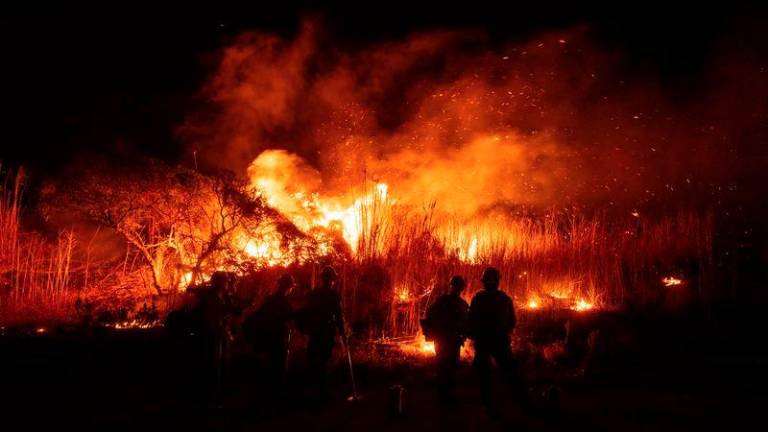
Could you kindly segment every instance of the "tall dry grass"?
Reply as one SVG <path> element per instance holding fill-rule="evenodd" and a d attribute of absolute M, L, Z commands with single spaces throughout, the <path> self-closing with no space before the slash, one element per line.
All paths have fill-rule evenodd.
<path fill-rule="evenodd" d="M 643 306 L 658 300 L 663 295 L 662 276 L 675 274 L 686 279 L 686 284 L 703 298 L 712 287 L 712 239 L 714 224 L 712 215 L 683 210 L 672 214 L 648 216 L 628 212 L 624 217 L 551 212 L 539 217 L 486 217 L 464 222 L 438 213 L 436 204 L 420 209 L 401 209 L 396 203 L 378 202 L 360 209 L 360 242 L 355 259 L 356 266 L 347 266 L 345 279 L 354 291 L 378 289 L 390 304 L 387 332 L 391 334 L 413 334 L 419 330 L 418 319 L 435 296 L 444 290 L 451 275 L 463 275 L 469 283 L 466 298 L 480 288 L 480 275 L 485 266 L 495 266 L 502 272 L 502 286 L 520 305 L 532 300 L 543 306 L 570 307 L 580 300 L 599 307 Z M 374 266 L 388 276 L 385 281 L 372 288 L 363 273 Z M 353 314 L 358 307 L 350 305 Z"/>
<path fill-rule="evenodd" d="M 35 322 L 61 319 L 71 314 L 72 302 L 72 293 L 69 289 L 72 263 L 72 257 L 75 240 L 71 232 L 61 233 L 56 239 L 48 240 L 35 233 L 30 233 L 22 231 L 21 214 L 21 203 L 23 192 L 23 172 L 19 171 L 14 175 L 7 175 L 1 189 L 0 198 L 0 318 L 3 322 L 14 321 L 26 321 Z"/>

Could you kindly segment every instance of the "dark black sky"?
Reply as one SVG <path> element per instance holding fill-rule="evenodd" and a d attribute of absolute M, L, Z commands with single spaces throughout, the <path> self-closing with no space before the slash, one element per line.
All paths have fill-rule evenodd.
<path fill-rule="evenodd" d="M 262 29 L 289 35 L 297 29 L 302 16 L 310 14 L 323 18 L 327 30 L 339 44 L 356 44 L 404 36 L 410 32 L 440 28 L 472 28 L 485 30 L 496 40 L 522 39 L 539 31 L 588 24 L 597 43 L 621 51 L 627 75 L 649 78 L 681 100 L 694 97 L 718 46 L 727 43 L 764 44 L 749 38 L 749 30 L 766 24 L 763 6 L 697 6 L 698 10 L 637 2 L 627 5 L 587 7 L 549 2 L 529 2 L 499 6 L 474 1 L 452 6 L 436 2 L 401 5 L 389 3 L 339 3 L 330 6 L 274 4 L 252 5 L 245 8 L 185 7 L 163 10 L 124 5 L 122 9 L 105 10 L 69 9 L 7 13 L 0 18 L 0 50 L 3 59 L 0 71 L 2 130 L 0 134 L 0 160 L 6 165 L 23 165 L 34 172 L 61 166 L 83 152 L 153 155 L 170 161 L 179 156 L 182 145 L 173 132 L 196 102 L 195 95 L 212 68 L 215 50 L 243 30 Z"/>

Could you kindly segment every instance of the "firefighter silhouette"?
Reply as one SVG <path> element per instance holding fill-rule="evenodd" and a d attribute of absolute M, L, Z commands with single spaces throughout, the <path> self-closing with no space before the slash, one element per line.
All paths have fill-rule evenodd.
<path fill-rule="evenodd" d="M 229 319 L 231 306 L 228 292 L 233 278 L 232 274 L 225 272 L 215 272 L 206 285 L 195 290 L 198 301 L 197 307 L 201 318 L 200 334 L 205 360 L 204 374 L 208 388 L 209 402 L 216 407 L 221 404 L 223 390 L 224 370 L 227 357 L 230 338 Z"/>
<path fill-rule="evenodd" d="M 476 294 L 472 299 L 469 311 L 469 337 L 473 340 L 475 352 L 474 365 L 479 377 L 481 394 L 484 403 L 491 413 L 495 413 L 497 408 L 493 401 L 491 381 L 491 358 L 493 358 L 498 366 L 504 373 L 511 388 L 520 399 L 523 408 L 527 408 L 527 393 L 519 374 L 517 363 L 512 354 L 510 345 L 511 341 L 510 335 L 516 324 L 516 316 L 512 301 L 508 295 L 499 290 L 500 274 L 496 268 L 488 267 L 484 271 L 481 278 L 483 289 Z"/>
<path fill-rule="evenodd" d="M 462 276 L 453 276 L 449 283 L 449 292 L 439 297 L 428 309 L 425 317 L 422 321 L 422 329 L 426 340 L 434 341 L 436 354 L 435 363 L 437 371 L 438 385 L 438 391 L 441 401 L 447 402 L 453 399 L 454 378 L 459 359 L 460 351 L 466 337 L 468 314 L 469 306 L 460 296 L 467 284 Z"/>
<path fill-rule="evenodd" d="M 336 272 L 331 266 L 325 266 L 320 273 L 320 285 L 312 290 L 303 309 L 299 312 L 298 323 L 299 329 L 308 336 L 307 357 L 307 373 L 310 386 L 321 392 L 325 392 L 327 367 L 333 349 L 336 333 L 346 338 L 340 295 L 335 288 L 338 277 Z"/>
<path fill-rule="evenodd" d="M 267 364 L 265 369 L 267 388 L 267 394 L 276 395 L 281 393 L 285 374 L 290 340 L 290 331 L 289 322 L 293 317 L 293 310 L 286 295 L 296 285 L 291 275 L 285 274 L 278 279 L 275 291 L 266 298 L 258 310 L 244 320 L 243 325 L 243 330 L 246 337 L 253 345 L 256 351 L 264 355 Z"/>

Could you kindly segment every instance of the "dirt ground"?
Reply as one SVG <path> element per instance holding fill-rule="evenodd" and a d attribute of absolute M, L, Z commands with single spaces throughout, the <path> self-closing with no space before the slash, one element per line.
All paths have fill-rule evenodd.
<path fill-rule="evenodd" d="M 257 358 L 245 351 L 234 353 L 228 371 L 222 407 L 212 408 L 193 397 L 202 390 L 198 371 L 187 366 L 178 348 L 158 330 L 102 331 L 90 333 L 69 329 L 49 329 L 39 333 L 33 329 L 6 329 L 0 338 L 2 382 L 2 415 L 9 431 L 49 426 L 94 430 L 308 430 L 316 431 L 347 430 L 582 430 L 724 430 L 747 424 L 766 425 L 762 410 L 768 400 L 768 358 L 760 340 L 746 335 L 735 339 L 729 329 L 693 338 L 688 332 L 672 331 L 669 323 L 662 326 L 645 325 L 654 343 L 621 353 L 612 353 L 584 369 L 585 362 L 546 361 L 521 353 L 523 372 L 531 391 L 535 410 L 524 414 L 499 381 L 496 390 L 502 409 L 499 418 L 489 416 L 480 401 L 471 364 L 463 362 L 458 375 L 457 402 L 449 405 L 439 404 L 434 390 L 434 375 L 428 358 L 410 357 L 393 351 L 378 357 L 358 345 L 355 356 L 357 382 L 362 398 L 356 402 L 346 400 L 351 393 L 348 371 L 338 346 L 326 398 L 309 397 L 302 387 L 303 353 L 294 350 L 284 398 L 263 394 Z M 392 414 L 393 385 L 403 386 L 403 414 Z M 545 392 L 559 396 L 556 405 L 539 396 Z"/>

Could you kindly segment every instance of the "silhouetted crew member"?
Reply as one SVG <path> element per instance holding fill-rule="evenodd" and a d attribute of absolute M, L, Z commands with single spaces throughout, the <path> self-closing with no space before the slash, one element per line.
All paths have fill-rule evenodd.
<path fill-rule="evenodd" d="M 225 356 L 229 339 L 228 316 L 229 307 L 228 300 L 229 273 L 224 272 L 215 272 L 211 277 L 208 286 L 200 288 L 196 290 L 199 302 L 198 306 L 202 317 L 202 332 L 201 336 L 208 365 L 205 370 L 206 380 L 209 386 L 209 393 L 213 404 L 217 405 L 221 402 Z"/>
<path fill-rule="evenodd" d="M 243 322 L 243 329 L 247 337 L 254 345 L 257 351 L 266 354 L 266 380 L 269 391 L 275 393 L 280 391 L 284 378 L 288 353 L 290 337 L 289 321 L 293 318 L 293 310 L 286 296 L 289 291 L 295 284 L 292 276 L 285 274 L 278 279 L 276 291 L 267 297 L 257 311 Z"/>
<path fill-rule="evenodd" d="M 299 325 L 303 332 L 307 334 L 309 338 L 307 350 L 307 366 L 310 383 L 325 390 L 326 368 L 331 356 L 335 338 L 337 332 L 345 338 L 345 331 L 340 297 L 334 286 L 338 276 L 333 267 L 327 266 L 322 269 L 320 276 L 321 284 L 310 293 L 305 307 L 302 311 Z"/>
<path fill-rule="evenodd" d="M 435 342 L 437 376 L 438 380 L 438 391 L 442 401 L 448 401 L 453 397 L 454 377 L 455 371 L 459 361 L 460 349 L 466 337 L 468 313 L 469 306 L 460 296 L 466 285 L 464 278 L 460 276 L 453 276 L 449 282 L 450 292 L 439 297 L 428 309 L 425 318 L 422 322 L 423 331 L 426 338 Z"/>
<path fill-rule="evenodd" d="M 475 355 L 474 364 L 480 379 L 481 395 L 487 408 L 493 409 L 491 393 L 491 356 L 495 359 L 496 363 L 505 373 L 511 387 L 516 393 L 524 407 L 527 408 L 527 401 L 525 389 L 519 375 L 517 364 L 512 355 L 510 346 L 511 340 L 510 335 L 516 324 L 516 318 L 513 303 L 509 296 L 499 290 L 500 274 L 498 270 L 492 267 L 487 267 L 480 278 L 484 288 L 474 296 L 471 302 L 469 314 L 469 336 L 474 342 Z"/>

